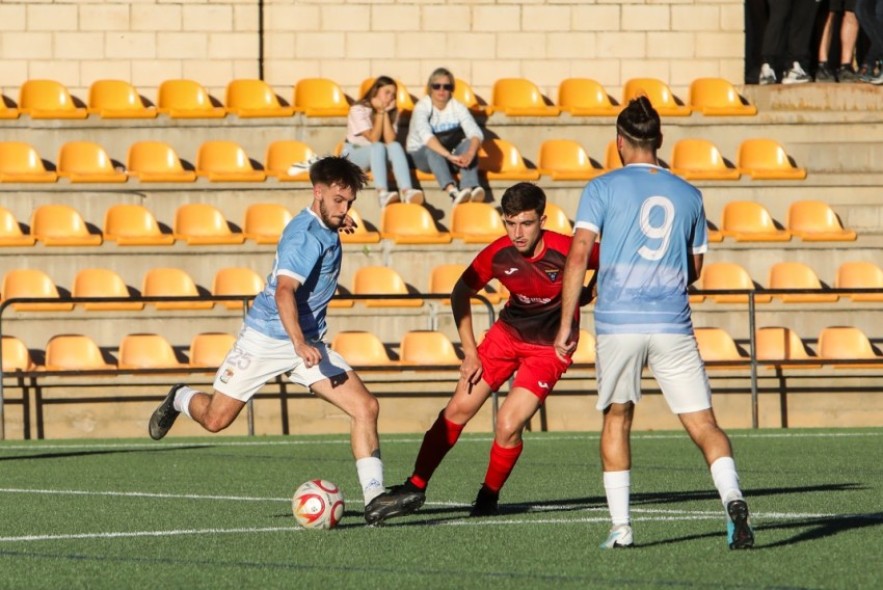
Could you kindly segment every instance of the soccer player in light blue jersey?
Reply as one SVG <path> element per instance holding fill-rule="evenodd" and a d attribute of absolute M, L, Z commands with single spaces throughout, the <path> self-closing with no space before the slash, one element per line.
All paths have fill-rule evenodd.
<path fill-rule="evenodd" d="M 701 193 L 693 186 L 659 166 L 656 153 L 662 142 L 660 119 L 646 96 L 631 101 L 618 117 L 616 143 L 624 167 L 591 181 L 583 191 L 577 211 L 574 236 L 565 266 L 560 329 L 554 344 L 562 359 L 571 353 L 577 344 L 571 340 L 571 321 L 581 293 L 587 260 L 599 235 L 601 244 L 595 310 L 598 409 L 604 413 L 600 447 L 605 490 L 613 526 L 601 548 L 630 547 L 634 544 L 629 512 L 631 455 L 630 434 L 635 405 L 641 398 L 641 374 L 645 365 L 649 366 L 671 410 L 676 413 L 693 441 L 702 451 L 727 514 L 728 543 L 731 550 L 753 547 L 754 535 L 750 525 L 748 507 L 741 493 L 729 438 L 718 426 L 711 404 L 711 389 L 693 332 L 687 288 L 699 276 L 707 246 L 707 228 Z"/>
<path fill-rule="evenodd" d="M 379 404 L 345 360 L 324 343 L 327 307 L 335 292 L 341 267 L 342 251 L 338 232 L 352 227 L 348 212 L 359 190 L 365 186 L 366 176 L 360 168 L 344 157 L 325 157 L 310 166 L 313 202 L 288 223 L 278 243 L 275 260 L 264 290 L 256 298 L 246 317 L 239 337 L 215 375 L 212 395 L 181 384 L 174 385 L 149 420 L 149 435 L 157 441 L 166 435 L 181 412 L 211 432 L 218 432 L 229 426 L 263 384 L 285 372 L 291 381 L 309 388 L 318 396 L 344 411 L 351 418 L 351 444 L 358 476 L 363 492 L 367 515 L 372 501 L 384 491 L 377 425 Z"/>

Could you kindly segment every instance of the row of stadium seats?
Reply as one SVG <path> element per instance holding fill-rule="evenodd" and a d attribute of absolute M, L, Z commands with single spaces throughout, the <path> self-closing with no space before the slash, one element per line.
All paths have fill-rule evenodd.
<path fill-rule="evenodd" d="M 63 177 L 73 183 L 122 183 L 134 178 L 141 182 L 194 182 L 200 176 L 212 182 L 264 182 L 269 176 L 281 181 L 308 181 L 308 163 L 318 155 L 309 145 L 295 140 L 278 140 L 268 144 L 263 165 L 253 160 L 237 142 L 226 140 L 206 140 L 198 147 L 194 166 L 186 166 L 175 149 L 164 141 L 137 141 L 128 148 L 125 165 L 113 159 L 100 144 L 89 141 L 70 141 L 61 146 L 54 171 L 47 168 L 44 159 L 30 143 L 17 141 L 0 142 L 0 182 L 33 183 L 52 183 Z M 541 144 L 535 166 L 529 166 L 517 146 L 501 138 L 488 138 L 482 144 L 479 154 L 479 167 L 490 180 L 536 180 L 544 175 L 554 180 L 589 180 L 607 171 L 622 167 L 614 140 L 608 143 L 602 162 L 592 159 L 580 143 L 570 139 L 548 139 Z M 737 166 L 725 159 L 717 147 L 709 140 L 688 138 L 677 141 L 672 148 L 669 166 L 672 172 L 690 180 L 738 180 L 743 174 L 757 180 L 803 180 L 807 170 L 796 165 L 777 141 L 765 138 L 746 139 L 740 143 Z M 416 179 L 431 180 L 433 174 L 415 171 Z M 340 154 L 342 142 L 334 151 Z"/>
<path fill-rule="evenodd" d="M 289 117 L 299 112 L 309 117 L 345 117 L 353 99 L 347 96 L 335 81 L 323 78 L 300 79 L 294 86 L 291 105 L 286 104 L 266 82 L 254 79 L 235 79 L 227 85 L 224 106 L 199 83 L 188 79 L 165 80 L 159 87 L 155 105 L 144 99 L 133 85 L 123 80 L 97 80 L 90 85 L 88 103 L 73 97 L 65 85 L 55 80 L 26 80 L 20 88 L 17 107 L 0 96 L 0 119 L 14 119 L 23 113 L 35 119 L 83 119 L 93 114 L 106 118 L 156 118 L 159 113 L 174 118 L 222 118 L 232 113 L 240 117 Z M 499 112 L 509 116 L 558 116 L 562 111 L 576 116 L 617 115 L 622 106 L 614 103 L 600 82 L 587 78 L 567 78 L 559 84 L 557 105 L 545 97 L 536 84 L 526 78 L 507 78 L 494 81 L 490 104 L 476 96 L 469 84 L 456 79 L 454 96 L 472 110 L 489 114 Z M 690 84 L 689 104 L 674 96 L 666 82 L 653 78 L 636 78 L 626 81 L 622 91 L 622 105 L 641 94 L 646 96 L 663 116 L 685 116 L 695 112 L 705 115 L 754 115 L 758 111 L 740 96 L 732 84 L 721 78 L 699 78 Z M 414 98 L 402 82 L 398 82 L 397 104 L 400 111 L 409 112 L 414 108 Z M 361 85 L 358 100 L 371 85 L 375 78 L 367 78 Z"/>

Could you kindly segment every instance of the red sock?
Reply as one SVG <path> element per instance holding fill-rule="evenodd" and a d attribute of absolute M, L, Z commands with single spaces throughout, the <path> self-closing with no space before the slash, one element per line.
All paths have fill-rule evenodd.
<path fill-rule="evenodd" d="M 489 464 L 484 482 L 485 486 L 494 492 L 499 492 L 510 475 L 523 449 L 523 443 L 519 443 L 518 446 L 509 448 L 501 447 L 494 441 L 491 448 Z"/>
<path fill-rule="evenodd" d="M 416 460 L 414 474 L 408 479 L 416 486 L 421 489 L 426 489 L 428 483 L 434 472 L 445 456 L 456 443 L 465 425 L 456 424 L 447 420 L 442 412 L 425 435 Z"/>

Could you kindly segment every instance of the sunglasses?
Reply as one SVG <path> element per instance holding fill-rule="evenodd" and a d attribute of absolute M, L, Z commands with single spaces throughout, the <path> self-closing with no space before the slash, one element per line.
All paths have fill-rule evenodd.
<path fill-rule="evenodd" d="M 446 84 L 434 83 L 429 86 L 434 90 L 438 90 L 443 89 L 446 91 L 453 91 L 455 85 L 451 84 Z"/>

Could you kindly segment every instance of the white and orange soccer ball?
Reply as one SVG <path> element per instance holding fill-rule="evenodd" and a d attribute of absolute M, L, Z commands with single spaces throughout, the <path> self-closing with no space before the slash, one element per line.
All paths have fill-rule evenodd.
<path fill-rule="evenodd" d="M 332 529 L 339 523 L 343 516 L 345 507 L 343 494 L 337 485 L 329 481 L 320 479 L 315 479 L 306 482 L 299 486 L 292 497 L 292 507 L 294 518 L 300 526 L 310 529 Z"/>

